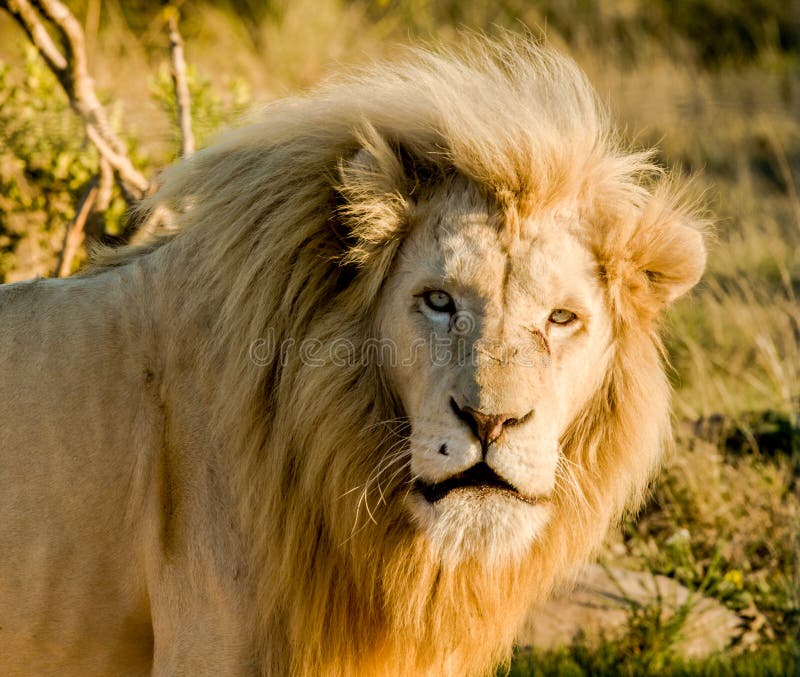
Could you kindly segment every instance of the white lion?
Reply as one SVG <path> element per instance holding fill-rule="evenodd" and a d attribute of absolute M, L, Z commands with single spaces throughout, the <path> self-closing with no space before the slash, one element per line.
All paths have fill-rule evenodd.
<path fill-rule="evenodd" d="M 475 40 L 461 53 L 412 51 L 400 62 L 374 66 L 267 109 L 262 119 L 168 170 L 154 204 L 168 204 L 179 213 L 179 231 L 140 247 L 112 253 L 83 276 L 10 285 L 0 289 L 0 665 L 2 674 L 335 675 L 485 674 L 506 658 L 525 611 L 600 543 L 610 523 L 640 499 L 668 436 L 668 394 L 655 323 L 659 311 L 698 282 L 706 262 L 699 221 L 645 154 L 626 151 L 615 138 L 585 78 L 569 58 L 511 38 L 501 45 Z"/>

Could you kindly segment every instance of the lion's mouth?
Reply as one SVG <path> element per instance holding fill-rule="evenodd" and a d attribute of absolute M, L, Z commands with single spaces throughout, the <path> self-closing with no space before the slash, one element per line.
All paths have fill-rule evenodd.
<path fill-rule="evenodd" d="M 534 502 L 519 492 L 519 490 L 499 475 L 484 462 L 480 462 L 463 472 L 437 483 L 427 483 L 417 478 L 415 484 L 416 490 L 430 503 L 435 503 L 454 491 L 461 489 L 472 490 L 482 493 L 499 492 L 507 493 L 517 499 L 529 502 Z"/>

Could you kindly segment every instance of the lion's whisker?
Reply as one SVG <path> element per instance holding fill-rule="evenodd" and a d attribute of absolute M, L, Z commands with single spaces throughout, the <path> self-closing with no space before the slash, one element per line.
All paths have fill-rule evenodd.
<path fill-rule="evenodd" d="M 377 466 L 370 474 L 364 484 L 360 484 L 346 491 L 339 496 L 340 499 L 358 490 L 363 488 L 373 481 L 374 478 L 396 463 L 398 459 L 403 458 L 408 451 L 402 447 L 404 440 L 394 442 L 383 455 Z"/>
<path fill-rule="evenodd" d="M 354 523 L 354 529 L 357 527 L 362 503 L 372 523 L 378 525 L 371 507 L 369 503 L 369 494 L 370 486 L 377 481 L 381 473 L 385 471 L 400 459 L 405 456 L 406 449 L 396 449 L 402 442 L 397 442 L 384 454 L 384 458 L 379 465 L 377 470 L 374 470 L 367 479 L 364 484 L 346 493 L 349 493 L 358 488 L 363 488 L 357 505 Z M 378 490 L 384 503 L 386 502 L 380 485 L 378 483 Z"/>
<path fill-rule="evenodd" d="M 390 486 L 396 477 L 403 472 L 407 468 L 405 463 L 398 467 L 392 475 L 387 481 L 387 485 Z M 386 504 L 386 501 L 379 483 L 378 484 L 378 488 L 381 496 L 381 500 Z"/>

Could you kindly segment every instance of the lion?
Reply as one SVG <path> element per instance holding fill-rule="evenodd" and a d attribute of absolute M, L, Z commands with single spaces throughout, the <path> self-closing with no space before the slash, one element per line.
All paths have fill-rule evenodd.
<path fill-rule="evenodd" d="M 243 127 L 167 170 L 145 209 L 167 204 L 176 214 L 177 228 L 141 245 L 106 253 L 76 278 L 11 284 L 0 290 L 0 601 L 3 674 L 306 675 L 484 675 L 508 659 L 524 614 L 598 548 L 610 524 L 640 503 L 669 439 L 669 389 L 658 329 L 660 312 L 699 281 L 705 266 L 704 224 L 679 180 L 654 165 L 651 152 L 626 148 L 584 75 L 569 57 L 524 39 L 469 39 L 462 49 L 412 49 L 397 58 L 349 72 L 304 95 L 274 103 Z"/>

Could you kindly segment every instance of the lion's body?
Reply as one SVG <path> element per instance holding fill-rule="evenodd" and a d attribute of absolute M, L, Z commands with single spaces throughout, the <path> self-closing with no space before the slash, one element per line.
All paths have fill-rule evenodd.
<path fill-rule="evenodd" d="M 626 506 L 636 505 L 658 463 L 668 431 L 668 390 L 652 319 L 665 304 L 696 283 L 705 262 L 701 239 L 673 193 L 643 188 L 641 175 L 652 170 L 645 157 L 618 149 L 583 77 L 568 60 L 522 42 L 501 47 L 479 44 L 464 58 L 417 53 L 404 64 L 380 67 L 266 111 L 264 119 L 168 171 L 157 199 L 178 210 L 181 229 L 153 244 L 111 255 L 87 275 L 67 281 L 37 281 L 0 289 L 0 673 L 353 675 L 482 674 L 507 657 L 526 610 L 591 553 Z M 559 227 L 582 263 L 576 270 L 595 299 L 573 342 L 592 332 L 598 361 L 564 428 L 542 454 L 558 453 L 559 482 L 525 450 L 525 430 L 508 432 L 516 458 L 502 437 L 486 457 L 542 494 L 513 504 L 499 494 L 478 531 L 455 497 L 433 504 L 428 532 L 408 509 L 414 463 L 426 457 L 399 422 L 424 427 L 396 385 L 404 379 L 374 360 L 332 360 L 332 345 L 361 349 L 379 333 L 406 312 L 405 295 L 387 311 L 418 251 L 439 247 L 441 222 L 480 233 L 471 256 L 506 285 L 498 303 L 525 296 L 543 273 L 559 271 Z M 440 412 L 448 437 L 434 461 L 452 463 L 478 448 L 445 403 Z M 500 249 L 486 257 L 496 232 L 520 252 L 547 240 L 552 251 L 532 274 Z M 494 366 L 457 371 L 458 380 L 484 383 L 499 408 L 509 401 Z M 552 337 L 552 354 L 524 373 L 534 396 L 540 378 L 572 339 Z M 447 506 L 465 526 L 454 547 L 438 509 Z M 522 536 L 509 527 L 530 513 L 539 521 Z M 548 347 L 544 332 L 524 329 L 528 341 Z M 403 249 L 409 230 L 432 233 Z M 414 176 L 406 176 L 402 154 L 413 156 Z M 312 357 L 297 348 L 310 340 L 316 352 Z M 483 557 L 482 538 L 492 541 L 491 556 Z M 381 485 L 380 473 L 400 460 Z"/>
<path fill-rule="evenodd" d="M 170 323 L 159 318 L 152 280 L 139 265 L 87 278 L 23 283 L 0 288 L 0 442 L 1 511 L 0 606 L 2 610 L 0 668 L 1 674 L 149 674 L 154 659 L 154 629 L 158 629 L 155 655 L 160 674 L 222 674 L 248 671 L 252 657 L 245 639 L 253 626 L 249 598 L 230 574 L 242 568 L 243 554 L 229 528 L 236 509 L 214 481 L 215 456 L 204 416 L 203 393 L 188 361 L 171 363 L 169 382 L 155 377 L 170 359 Z"/>
<path fill-rule="evenodd" d="M 138 556 L 128 536 L 133 525 L 128 510 L 129 497 L 117 490 L 98 492 L 97 487 L 120 487 L 119 477 L 132 477 L 140 457 L 128 441 L 133 419 L 108 427 L 98 415 L 109 401 L 127 401 L 138 389 L 124 363 L 133 358 L 116 353 L 112 343 L 95 340 L 97 333 L 110 333 L 110 324 L 126 320 L 102 315 L 105 310 L 115 314 L 112 298 L 90 280 L 62 283 L 19 284 L 0 289 L 0 393 L 0 450 L 0 475 L 2 479 L 0 538 L 4 553 L 0 561 L 0 607 L 4 613 L 0 670 L 5 674 L 32 674 L 49 667 L 53 675 L 71 666 L 97 673 L 111 656 L 141 653 L 143 649 L 125 639 L 125 624 L 147 627 L 147 593 L 142 573 L 135 564 Z M 76 545 L 76 533 L 87 547 Z"/>

